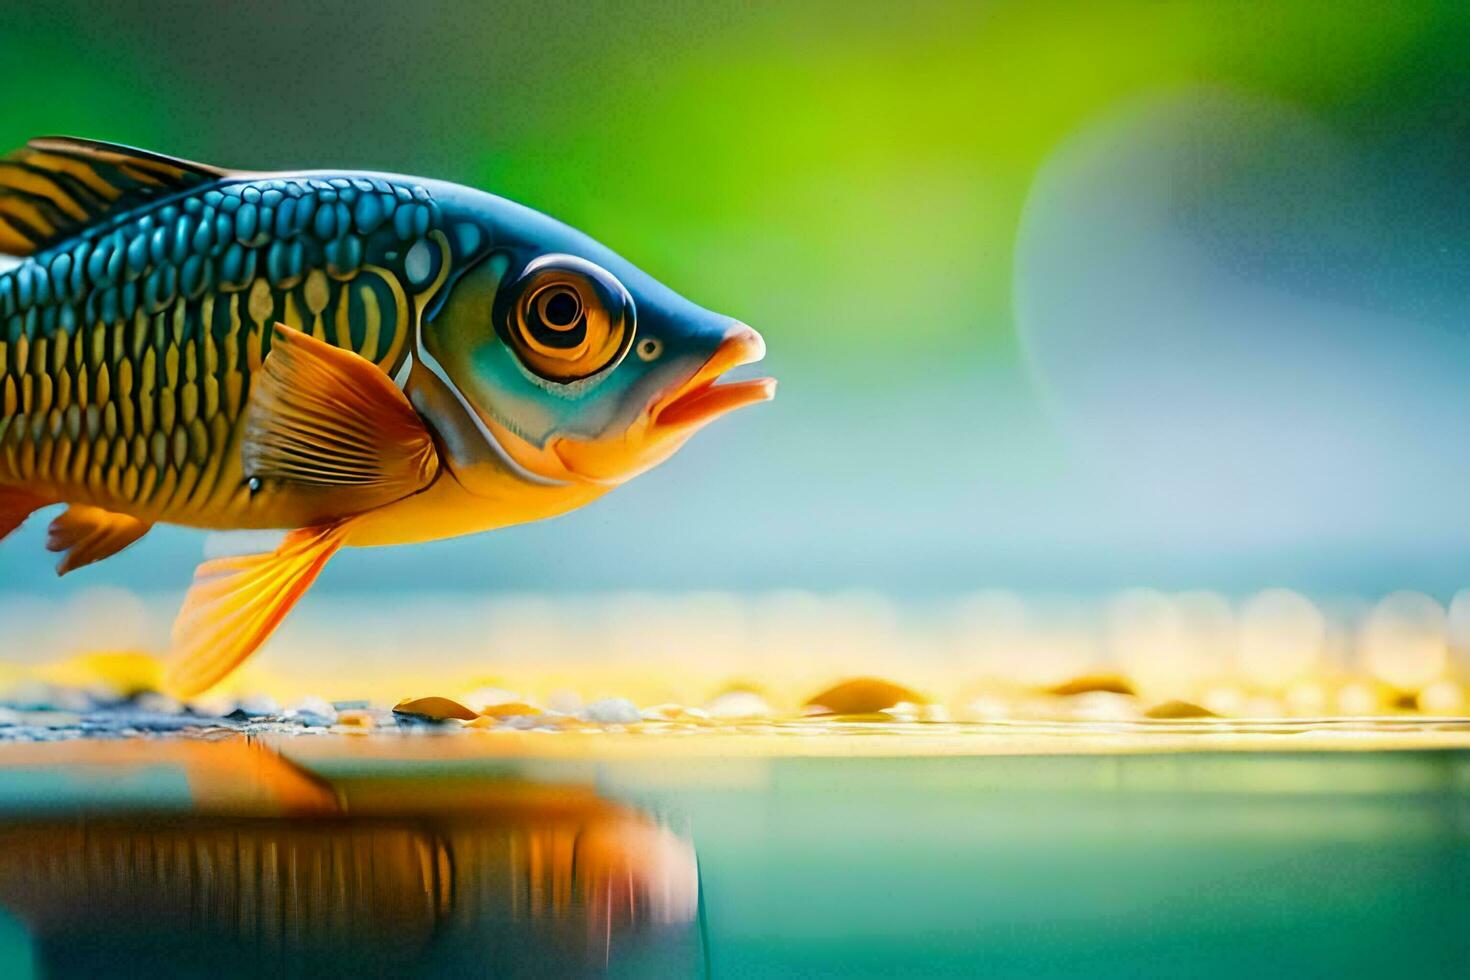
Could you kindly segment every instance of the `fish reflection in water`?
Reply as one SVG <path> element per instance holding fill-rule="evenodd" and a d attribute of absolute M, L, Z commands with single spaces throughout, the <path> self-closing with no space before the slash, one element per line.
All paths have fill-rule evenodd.
<path fill-rule="evenodd" d="M 46 818 L 7 817 L 0 825 L 0 906 L 30 932 L 37 968 L 45 976 L 417 975 L 427 970 L 469 970 L 471 975 L 532 976 L 593 975 L 627 969 L 679 976 L 700 972 L 697 869 L 688 843 L 646 815 L 603 799 L 586 789 L 487 777 L 319 779 L 269 752 L 243 742 L 158 744 L 145 762 L 106 744 L 38 747 L 35 764 L 65 765 L 82 778 L 89 763 L 116 774 L 130 766 L 173 768 L 187 776 L 192 806 L 188 813 L 76 811 Z"/>

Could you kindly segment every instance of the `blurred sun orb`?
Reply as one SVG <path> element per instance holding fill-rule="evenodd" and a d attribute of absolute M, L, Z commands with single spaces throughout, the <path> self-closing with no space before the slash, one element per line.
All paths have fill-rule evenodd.
<path fill-rule="evenodd" d="M 1444 610 L 1435 600 L 1419 592 L 1400 591 L 1385 597 L 1370 613 L 1361 633 L 1361 647 L 1365 665 L 1374 677 L 1401 690 L 1416 691 L 1439 677 L 1446 667 L 1448 656 L 1446 636 L 1447 618 Z"/>
<path fill-rule="evenodd" d="M 1239 617 L 1237 655 L 1239 667 L 1248 680 L 1263 687 L 1282 688 L 1305 677 L 1317 664 L 1321 656 L 1326 630 L 1325 619 L 1314 604 L 1300 594 L 1284 589 L 1274 589 L 1257 593 L 1242 606 Z"/>

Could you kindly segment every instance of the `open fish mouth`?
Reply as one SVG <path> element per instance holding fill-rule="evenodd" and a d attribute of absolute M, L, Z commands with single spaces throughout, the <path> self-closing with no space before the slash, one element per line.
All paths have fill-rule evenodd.
<path fill-rule="evenodd" d="M 743 324 L 736 324 L 729 330 L 712 356 L 695 374 L 654 407 L 651 418 L 656 426 L 698 426 L 744 406 L 770 400 L 775 396 L 776 381 L 769 377 L 720 382 L 720 377 L 734 368 L 760 361 L 765 355 L 765 344 L 758 332 Z"/>

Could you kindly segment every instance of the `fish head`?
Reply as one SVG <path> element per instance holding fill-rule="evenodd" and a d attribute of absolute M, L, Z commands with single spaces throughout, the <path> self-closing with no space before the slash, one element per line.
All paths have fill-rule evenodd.
<path fill-rule="evenodd" d="M 471 230 L 455 232 L 454 240 L 481 243 L 472 255 L 453 258 L 459 268 L 420 328 L 419 356 L 441 389 L 439 396 L 414 399 L 444 436 L 446 463 L 473 489 L 475 471 L 485 469 L 487 448 L 500 464 L 532 482 L 613 487 L 665 461 L 695 432 L 734 409 L 773 398 L 775 382 L 768 378 L 725 380 L 726 372 L 762 359 L 766 347 L 758 332 L 740 321 L 699 307 L 584 235 L 540 213 L 488 195 L 476 195 L 445 207 L 451 221 L 472 222 Z"/>

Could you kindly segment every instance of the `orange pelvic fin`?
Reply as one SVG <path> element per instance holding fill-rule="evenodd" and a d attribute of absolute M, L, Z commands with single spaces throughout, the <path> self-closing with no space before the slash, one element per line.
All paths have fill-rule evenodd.
<path fill-rule="evenodd" d="M 331 491 L 340 499 L 343 513 L 356 513 L 396 501 L 428 487 L 438 472 L 439 460 L 431 434 L 407 398 L 377 366 L 354 353 L 331 345 L 282 324 L 276 324 L 270 351 L 250 395 L 243 448 L 246 477 L 289 482 Z"/>
<path fill-rule="evenodd" d="M 22 489 L 9 487 L 0 487 L 0 541 L 16 530 L 36 510 L 51 502 Z"/>
<path fill-rule="evenodd" d="M 153 525 L 130 516 L 109 511 L 90 505 L 73 504 L 50 523 L 46 545 L 48 551 L 64 553 L 56 568 L 59 576 L 116 554 L 140 539 Z"/>
<path fill-rule="evenodd" d="M 343 545 L 350 520 L 293 531 L 273 553 L 215 559 L 201 564 L 173 628 L 172 657 L 164 685 L 178 697 L 195 696 L 220 681 L 261 646 L 299 599 L 307 591 L 331 556 Z"/>

